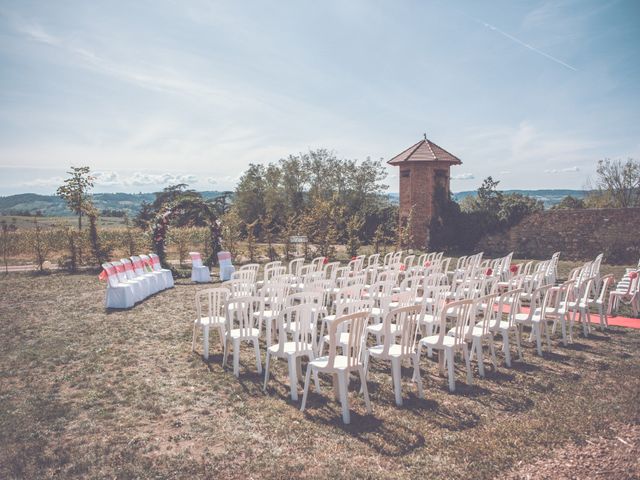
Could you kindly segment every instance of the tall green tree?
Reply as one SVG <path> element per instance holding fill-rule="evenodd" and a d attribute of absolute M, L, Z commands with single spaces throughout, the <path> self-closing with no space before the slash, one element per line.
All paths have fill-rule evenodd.
<path fill-rule="evenodd" d="M 94 178 L 90 173 L 90 168 L 86 166 L 80 167 L 75 167 L 71 166 L 71 171 L 67 172 L 70 176 L 64 182 L 56 191 L 56 195 L 64 199 L 71 211 L 78 215 L 78 230 L 82 230 L 82 216 L 91 210 L 93 206 L 89 194 L 94 185 Z"/>

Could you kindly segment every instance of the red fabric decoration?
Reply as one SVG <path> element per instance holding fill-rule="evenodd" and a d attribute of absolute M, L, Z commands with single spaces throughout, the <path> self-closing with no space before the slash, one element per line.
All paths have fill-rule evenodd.
<path fill-rule="evenodd" d="M 491 276 L 493 274 L 493 270 L 490 268 L 489 267 L 486 271 L 486 275 L 489 276 Z"/>
<path fill-rule="evenodd" d="M 357 259 L 357 258 L 358 257 L 354 256 L 352 257 L 351 258 L 352 262 L 353 261 Z"/>
<path fill-rule="evenodd" d="M 400 271 L 405 271 L 406 269 L 406 265 L 402 264 L 400 266 Z"/>
<path fill-rule="evenodd" d="M 98 277 L 100 281 L 105 281 L 103 280 L 107 279 L 108 275 L 106 271 L 106 270 L 103 269 L 101 273 L 100 273 Z"/>
<path fill-rule="evenodd" d="M 327 264 L 328 262 L 328 258 L 326 257 L 324 257 L 323 262 L 323 264 Z"/>
<path fill-rule="evenodd" d="M 630 273 L 629 276 L 630 279 L 634 279 L 638 277 L 638 272 L 634 271 Z"/>
<path fill-rule="evenodd" d="M 424 267 L 429 267 L 431 266 L 431 262 L 427 261 L 424 262 Z"/>
<path fill-rule="evenodd" d="M 116 266 L 115 264 L 116 271 L 119 273 L 123 273 L 125 270 L 122 264 L 117 264 Z"/>
<path fill-rule="evenodd" d="M 511 265 L 510 268 L 510 272 L 514 274 L 517 273 L 518 269 L 518 266 L 516 265 Z"/>

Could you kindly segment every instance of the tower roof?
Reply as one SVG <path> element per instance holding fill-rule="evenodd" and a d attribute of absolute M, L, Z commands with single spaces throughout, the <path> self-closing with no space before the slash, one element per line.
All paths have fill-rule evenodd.
<path fill-rule="evenodd" d="M 424 138 L 388 161 L 387 163 L 393 165 L 400 165 L 406 162 L 440 162 L 452 164 L 462 164 L 461 160 L 434 143 L 427 139 L 425 134 Z"/>

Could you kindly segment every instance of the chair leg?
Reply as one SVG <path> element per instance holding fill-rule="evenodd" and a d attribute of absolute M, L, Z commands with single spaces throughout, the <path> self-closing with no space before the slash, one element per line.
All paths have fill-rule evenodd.
<path fill-rule="evenodd" d="M 394 386 L 395 401 L 397 406 L 402 406 L 401 381 L 401 367 L 400 358 L 391 358 L 392 372 L 392 378 Z"/>
<path fill-rule="evenodd" d="M 464 358 L 466 362 L 468 356 L 468 360 L 470 365 L 472 354 L 474 350 L 477 352 L 478 358 L 478 363 L 479 373 L 481 377 L 485 378 L 484 363 L 483 355 L 482 340 L 478 337 L 474 337 L 470 350 L 469 354 Z"/>
<path fill-rule="evenodd" d="M 551 344 L 549 331 L 548 326 L 546 322 L 544 322 L 544 327 L 546 339 L 547 341 L 548 351 L 551 351 Z M 563 326 L 564 328 L 564 324 L 563 322 Z"/>
<path fill-rule="evenodd" d="M 229 339 L 225 337 L 224 343 L 223 356 L 223 367 L 226 367 L 227 365 L 228 353 L 229 349 L 228 348 Z"/>
<path fill-rule="evenodd" d="M 366 378 L 364 374 L 364 370 L 363 369 L 359 369 L 360 378 L 362 385 L 363 394 L 367 411 L 370 415 L 372 412 L 371 405 L 369 396 L 367 383 Z"/>
<path fill-rule="evenodd" d="M 290 393 L 292 401 L 298 401 L 298 394 L 297 390 L 298 382 L 297 368 L 296 361 L 297 357 L 290 355 L 288 358 L 288 364 L 290 384 Z"/>
<path fill-rule="evenodd" d="M 559 317 L 559 321 L 561 325 L 562 337 L 563 345 L 567 347 L 567 337 L 566 326 L 567 328 L 566 322 L 566 318 L 567 314 L 566 314 L 561 317 Z M 549 338 L 548 332 L 548 328 L 546 327 L 545 326 L 545 330 L 547 333 L 547 337 Z M 550 350 L 550 346 L 549 344 L 549 348 Z"/>
<path fill-rule="evenodd" d="M 542 356 L 542 349 L 541 345 L 542 341 L 541 336 L 541 323 L 536 323 L 532 325 L 532 333 L 533 335 L 535 331 L 536 344 L 537 348 L 537 352 L 539 356 Z"/>
<path fill-rule="evenodd" d="M 448 370 L 449 390 L 454 393 L 455 390 L 455 382 L 454 369 L 453 354 L 453 350 L 449 349 L 444 350 L 444 354 L 447 358 L 448 366 Z M 444 357 L 443 360 L 444 363 Z"/>
<path fill-rule="evenodd" d="M 497 369 L 497 362 L 495 350 L 494 340 L 493 336 L 489 338 L 489 345 L 492 359 L 492 363 L 494 371 Z M 504 337 L 503 339 L 503 349 L 504 347 Z"/>
<path fill-rule="evenodd" d="M 413 358 L 413 365 L 414 369 L 413 378 L 416 380 L 417 384 L 419 398 L 424 398 L 423 384 L 420 372 L 419 359 L 420 358 L 417 353 Z"/>
<path fill-rule="evenodd" d="M 270 362 L 270 354 L 268 349 L 266 353 L 265 366 L 265 375 L 263 388 L 263 392 L 266 391 L 267 383 L 269 378 Z"/>
<path fill-rule="evenodd" d="M 233 372 L 236 377 L 239 377 L 239 354 L 240 340 L 236 338 L 237 339 L 233 339 Z"/>
<path fill-rule="evenodd" d="M 521 339 L 522 329 L 521 325 L 518 325 L 516 329 L 516 339 L 517 349 L 519 357 L 519 359 L 521 362 L 523 358 L 521 344 Z"/>
<path fill-rule="evenodd" d="M 504 346 L 505 364 L 506 366 L 510 368 L 511 366 L 510 342 L 509 337 L 509 331 L 507 330 L 502 332 Z"/>
<path fill-rule="evenodd" d="M 309 388 L 309 384 L 312 367 L 311 366 L 307 366 L 307 371 L 306 369 L 304 388 L 303 392 L 303 396 L 301 406 L 301 411 L 304 411 L 306 404 L 307 397 Z"/>
<path fill-rule="evenodd" d="M 209 355 L 209 327 L 210 326 L 207 325 L 203 326 L 203 358 L 208 361 Z"/>
<path fill-rule="evenodd" d="M 338 378 L 340 399 L 342 408 L 342 416 L 344 424 L 350 424 L 349 400 L 348 399 L 348 380 L 349 376 L 347 371 L 343 370 L 338 373 Z"/>
<path fill-rule="evenodd" d="M 470 352 L 471 346 L 469 346 L 465 344 L 463 344 L 463 353 L 465 361 L 467 374 L 467 383 L 468 385 L 472 385 L 473 381 L 470 360 Z"/>
<path fill-rule="evenodd" d="M 262 369 L 261 358 L 258 341 L 258 339 L 257 338 L 253 340 L 253 342 L 256 358 L 257 371 L 259 374 L 262 373 Z"/>
<path fill-rule="evenodd" d="M 196 351 L 195 350 L 196 338 L 197 333 L 197 329 L 198 327 L 196 323 L 195 322 L 193 327 L 192 344 L 192 352 Z"/>

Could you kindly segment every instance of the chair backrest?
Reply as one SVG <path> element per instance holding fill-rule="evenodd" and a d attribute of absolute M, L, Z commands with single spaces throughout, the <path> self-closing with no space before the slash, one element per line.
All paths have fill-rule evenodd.
<path fill-rule="evenodd" d="M 107 279 L 109 287 L 117 287 L 119 283 L 117 272 L 115 267 L 109 262 L 106 262 L 101 265 L 107 275 Z"/>
<path fill-rule="evenodd" d="M 235 271 L 231 274 L 230 281 L 236 280 L 240 280 L 251 283 L 255 282 L 255 271 L 249 269 L 247 270 L 239 270 Z"/>
<path fill-rule="evenodd" d="M 311 262 L 311 264 L 315 271 L 319 272 L 323 271 L 324 264 L 329 260 L 326 257 L 322 256 L 314 258 Z"/>
<path fill-rule="evenodd" d="M 317 328 L 318 310 L 314 309 L 312 303 L 300 303 L 283 308 L 279 313 L 277 319 L 278 352 L 281 354 L 285 352 L 285 343 L 294 344 L 296 352 L 307 351 L 313 345 Z M 267 345 L 270 346 L 271 339 L 267 337 Z M 289 341 L 289 331 L 292 337 Z M 296 329 L 291 327 L 295 325 Z"/>
<path fill-rule="evenodd" d="M 546 304 L 548 300 L 548 295 L 552 285 L 546 284 L 548 285 L 543 285 L 537 288 L 532 291 L 531 296 L 528 315 L 527 320 L 529 321 L 537 314 L 543 314 L 546 310 Z"/>
<path fill-rule="evenodd" d="M 228 298 L 226 305 L 226 323 L 227 333 L 234 329 L 238 329 L 240 338 L 247 338 L 253 336 L 253 329 L 261 330 L 261 325 L 262 319 L 260 315 L 253 315 L 259 312 L 261 302 L 259 298 L 251 296 Z"/>
<path fill-rule="evenodd" d="M 113 261 L 115 262 L 111 262 L 112 266 L 115 268 L 117 277 L 119 282 L 121 283 L 125 283 L 127 282 L 127 278 L 124 265 L 121 262 L 117 261 Z"/>
<path fill-rule="evenodd" d="M 161 271 L 162 269 L 160 258 L 157 254 L 153 253 L 148 253 L 150 260 L 151 258 L 152 267 L 154 271 Z"/>
<path fill-rule="evenodd" d="M 140 254 L 139 256 L 142 262 L 144 271 L 149 273 L 153 271 L 152 261 L 151 261 L 150 257 L 144 254 Z"/>
<path fill-rule="evenodd" d="M 195 299 L 196 311 L 198 319 L 207 318 L 213 319 L 216 318 L 224 318 L 226 313 L 225 311 L 226 303 L 230 295 L 229 289 L 224 288 L 211 288 L 196 292 Z"/>
<path fill-rule="evenodd" d="M 257 276 L 260 266 L 258 263 L 252 263 L 241 266 L 238 270 L 241 271 L 252 271 L 254 274 L 254 278 L 257 278 Z"/>
<path fill-rule="evenodd" d="M 388 252 L 383 258 L 383 265 L 384 267 L 388 267 L 391 263 L 394 256 L 394 252 Z"/>
<path fill-rule="evenodd" d="M 253 296 L 255 291 L 255 284 L 252 282 L 245 279 L 234 279 L 223 283 L 222 286 L 228 289 L 231 293 L 231 297 L 244 297 Z"/>
<path fill-rule="evenodd" d="M 343 355 L 347 357 L 346 365 L 348 369 L 360 366 L 363 362 L 363 353 L 365 346 L 365 330 L 368 323 L 369 315 L 369 311 L 358 311 L 346 315 L 337 317 L 334 321 L 329 324 L 329 351 L 327 367 L 334 368 L 338 342 L 340 333 L 348 332 L 348 344 L 342 348 Z"/>
<path fill-rule="evenodd" d="M 286 274 L 286 267 L 279 265 L 271 265 L 267 270 L 266 266 L 263 275 L 263 282 L 266 283 L 274 279 Z"/>
<path fill-rule="evenodd" d="M 335 282 L 337 271 L 340 267 L 340 262 L 329 262 L 323 266 L 325 273 L 326 278 L 332 281 L 333 282 Z"/>
<path fill-rule="evenodd" d="M 192 266 L 195 267 L 199 267 L 203 265 L 202 260 L 201 254 L 198 252 L 189 252 L 190 257 L 192 262 Z"/>
<path fill-rule="evenodd" d="M 267 308 L 273 312 L 278 312 L 284 305 L 288 296 L 289 296 L 291 289 L 291 284 L 284 282 L 273 281 L 264 285 L 261 291 L 262 304 L 261 309 L 263 312 Z"/>
<path fill-rule="evenodd" d="M 139 256 L 132 256 L 130 257 L 132 264 L 133 268 L 136 275 L 137 276 L 141 276 L 145 274 L 145 272 L 143 268 L 143 263 Z"/>
<path fill-rule="evenodd" d="M 495 329 L 500 318 L 495 309 L 495 304 L 498 294 L 493 293 L 486 295 L 480 296 L 474 299 L 471 314 L 470 324 L 471 328 L 468 329 L 469 339 L 472 333 L 474 323 L 478 322 L 480 313 L 482 313 L 483 317 L 480 323 L 483 335 Z"/>
<path fill-rule="evenodd" d="M 217 255 L 220 268 L 225 267 L 233 266 L 232 264 L 232 260 L 231 253 L 227 251 L 219 251 Z"/>
<path fill-rule="evenodd" d="M 127 258 L 121 258 L 120 261 L 122 264 L 125 270 L 126 277 L 131 280 L 136 278 L 136 275 L 131 260 Z"/>
<path fill-rule="evenodd" d="M 498 296 L 495 301 L 497 319 L 501 320 L 506 313 L 508 326 L 510 328 L 514 325 L 515 315 L 520 311 L 520 296 L 523 290 L 520 288 L 505 291 Z"/>
<path fill-rule="evenodd" d="M 376 267 L 376 269 L 379 265 L 380 254 L 376 253 L 369 256 L 367 260 L 367 267 Z"/>
<path fill-rule="evenodd" d="M 383 355 L 388 355 L 390 347 L 395 344 L 400 345 L 400 351 L 403 356 L 415 354 L 419 331 L 419 323 L 421 312 L 421 305 L 412 305 L 397 308 L 392 310 L 385 315 L 383 322 L 384 342 L 383 351 Z M 392 334 L 391 329 L 392 324 L 396 325 L 400 335 L 396 335 Z"/>
<path fill-rule="evenodd" d="M 297 276 L 299 268 L 304 264 L 305 259 L 302 257 L 300 258 L 296 258 L 290 261 L 288 267 L 288 273 Z"/>
<path fill-rule="evenodd" d="M 323 293 L 318 291 L 305 291 L 303 292 L 298 292 L 292 293 L 288 295 L 285 301 L 285 306 L 292 306 L 298 304 L 309 304 L 321 306 L 323 298 Z"/>
<path fill-rule="evenodd" d="M 604 305 L 608 289 L 610 288 L 613 283 L 614 283 L 615 279 L 613 274 L 609 274 L 601 278 L 600 290 L 597 297 L 597 302 Z"/>
<path fill-rule="evenodd" d="M 471 316 L 474 300 L 458 300 L 445 305 L 440 313 L 439 343 L 442 344 L 445 336 L 448 334 L 447 323 L 447 318 L 450 316 L 454 318 L 455 322 L 452 329 L 454 346 L 460 345 L 465 342 L 465 338 L 469 330 L 471 320 Z"/>

